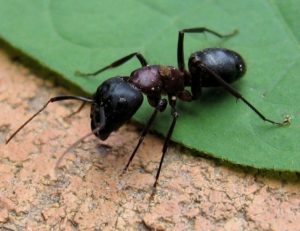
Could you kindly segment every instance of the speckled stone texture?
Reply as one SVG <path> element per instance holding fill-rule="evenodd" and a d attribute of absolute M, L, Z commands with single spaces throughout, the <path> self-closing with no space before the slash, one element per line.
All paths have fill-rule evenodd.
<path fill-rule="evenodd" d="M 300 230 L 300 189 L 299 176 L 295 174 L 268 172 L 239 167 L 202 157 L 192 156 L 189 151 L 172 144 L 165 159 L 156 195 L 151 202 L 150 198 L 152 186 L 160 158 L 163 139 L 153 134 L 148 135 L 145 140 L 127 173 L 120 175 L 138 139 L 140 129 L 131 124 L 126 125 L 104 142 L 94 137 L 90 137 L 68 154 L 55 172 L 55 165 L 60 155 L 75 141 L 90 131 L 89 107 L 71 118 L 65 117 L 78 108 L 80 102 L 67 102 L 53 103 L 7 145 L 4 144 L 6 138 L 25 120 L 36 111 L 51 97 L 63 94 L 73 94 L 43 79 L 52 75 L 33 66 L 24 65 L 24 57 L 18 57 L 9 49 L 2 46 L 0 53 L 0 166 L 0 230 L 206 230 Z"/>

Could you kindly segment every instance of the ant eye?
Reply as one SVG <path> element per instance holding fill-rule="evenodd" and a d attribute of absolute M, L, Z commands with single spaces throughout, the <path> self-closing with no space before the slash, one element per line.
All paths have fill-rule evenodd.
<path fill-rule="evenodd" d="M 121 111 L 127 108 L 128 104 L 127 100 L 125 99 L 127 98 L 120 97 L 117 103 L 117 108 Z"/>
<path fill-rule="evenodd" d="M 119 97 L 119 102 L 118 103 L 122 105 L 123 104 L 127 102 L 128 101 L 124 98 L 122 96 L 120 99 Z"/>

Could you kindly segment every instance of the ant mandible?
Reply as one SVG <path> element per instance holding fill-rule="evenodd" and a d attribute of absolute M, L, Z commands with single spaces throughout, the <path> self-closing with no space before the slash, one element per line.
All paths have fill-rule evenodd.
<path fill-rule="evenodd" d="M 141 133 L 139 140 L 128 161 L 123 171 L 127 170 L 155 118 L 158 112 L 163 112 L 169 103 L 171 109 L 172 121 L 167 133 L 163 146 L 161 158 L 153 187 L 156 188 L 162 165 L 178 116 L 176 105 L 177 99 L 187 102 L 197 99 L 200 96 L 202 87 L 222 87 L 236 98 L 241 100 L 249 107 L 263 120 L 276 125 L 285 125 L 289 121 L 276 122 L 267 118 L 255 107 L 230 85 L 230 84 L 243 76 L 246 71 L 246 64 L 242 57 L 234 51 L 222 48 L 208 48 L 194 53 L 190 56 L 188 64 L 188 71 L 185 67 L 184 56 L 184 37 L 185 33 L 203 33 L 207 32 L 220 38 L 227 38 L 235 35 L 237 31 L 227 34 L 222 34 L 204 27 L 185 29 L 179 31 L 177 53 L 178 68 L 162 65 L 149 65 L 143 55 L 137 52 L 128 55 L 93 73 L 83 73 L 77 72 L 77 75 L 84 76 L 94 76 L 106 70 L 118 67 L 133 58 L 137 58 L 142 66 L 135 70 L 128 76 L 119 76 L 110 78 L 102 83 L 98 88 L 95 94 L 90 98 L 79 96 L 57 96 L 49 99 L 47 103 L 14 132 L 6 142 L 6 144 L 26 125 L 36 116 L 45 109 L 50 102 L 54 102 L 68 100 L 78 100 L 84 102 L 76 113 L 87 103 L 91 103 L 91 111 L 90 115 L 92 132 L 83 137 L 69 147 L 64 153 L 59 160 L 72 148 L 87 137 L 93 134 L 101 140 L 105 140 L 112 132 L 117 130 L 134 115 L 141 105 L 143 101 L 143 93 L 147 96 L 148 103 L 154 108 L 154 110 Z M 184 88 L 187 87 L 191 87 L 191 92 Z M 167 99 L 161 96 L 166 95 Z"/>

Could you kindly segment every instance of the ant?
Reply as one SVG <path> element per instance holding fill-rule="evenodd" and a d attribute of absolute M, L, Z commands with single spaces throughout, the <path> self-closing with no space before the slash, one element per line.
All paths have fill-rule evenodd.
<path fill-rule="evenodd" d="M 135 70 L 128 76 L 118 76 L 110 78 L 105 81 L 99 86 L 94 95 L 90 98 L 79 96 L 57 96 L 52 98 L 38 111 L 32 116 L 11 135 L 6 142 L 6 144 L 26 125 L 36 116 L 46 108 L 49 103 L 67 100 L 77 100 L 83 102 L 79 109 L 72 114 L 79 112 L 86 103 L 91 104 L 91 111 L 90 115 L 92 132 L 83 137 L 70 146 L 58 160 L 58 163 L 68 151 L 87 137 L 93 134 L 101 140 L 105 140 L 112 132 L 117 130 L 134 115 L 141 105 L 143 101 L 143 94 L 147 96 L 148 103 L 155 109 L 147 122 L 140 135 L 139 140 L 128 161 L 123 171 L 123 173 L 127 170 L 129 166 L 145 137 L 158 112 L 163 112 L 166 108 L 168 104 L 171 108 L 172 121 L 169 128 L 163 145 L 161 158 L 154 182 L 153 188 L 156 189 L 163 161 L 168 148 L 171 137 L 179 115 L 176 109 L 176 103 L 178 99 L 187 102 L 195 100 L 200 97 L 202 87 L 222 87 L 236 98 L 241 100 L 263 120 L 272 124 L 281 126 L 290 123 L 286 119 L 282 122 L 276 122 L 266 117 L 229 84 L 241 78 L 246 73 L 246 64 L 243 58 L 236 52 L 228 49 L 220 48 L 208 48 L 191 54 L 188 63 L 188 71 L 185 67 L 184 56 L 184 35 L 190 33 L 209 33 L 220 38 L 229 38 L 236 34 L 236 30 L 231 33 L 226 34 L 222 34 L 204 27 L 200 27 L 180 30 L 178 36 L 177 58 L 178 68 L 172 66 L 158 65 L 148 65 L 148 63 L 141 53 L 135 52 L 119 59 L 107 66 L 93 73 L 85 73 L 77 72 L 76 74 L 80 76 L 94 76 L 109 69 L 115 68 L 123 64 L 133 58 L 137 58 L 141 65 L 141 67 Z M 184 88 L 191 87 L 191 92 Z M 168 96 L 163 99 L 163 95 Z"/>

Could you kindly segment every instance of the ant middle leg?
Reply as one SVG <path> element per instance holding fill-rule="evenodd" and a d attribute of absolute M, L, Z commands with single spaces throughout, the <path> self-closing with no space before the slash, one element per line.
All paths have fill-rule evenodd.
<path fill-rule="evenodd" d="M 207 28 L 203 27 L 197 27 L 199 28 L 194 28 L 184 29 L 180 31 L 179 32 L 178 37 L 177 56 L 178 68 L 182 71 L 184 71 L 185 67 L 184 58 L 184 34 L 187 33 L 204 33 L 206 32 L 214 35 L 220 38 L 226 38 L 231 37 L 237 34 L 238 32 L 238 30 L 234 30 L 233 32 L 226 34 L 221 34 L 217 32 Z"/>
<path fill-rule="evenodd" d="M 115 61 L 109 65 L 104 67 L 97 71 L 92 73 L 81 73 L 80 71 L 76 71 L 75 74 L 78 76 L 85 76 L 83 77 L 91 76 L 95 76 L 109 69 L 115 68 L 123 64 L 128 61 L 134 57 L 136 57 L 139 61 L 142 67 L 149 65 L 148 64 L 146 60 L 142 54 L 137 52 L 135 52 L 130 54 Z"/>

